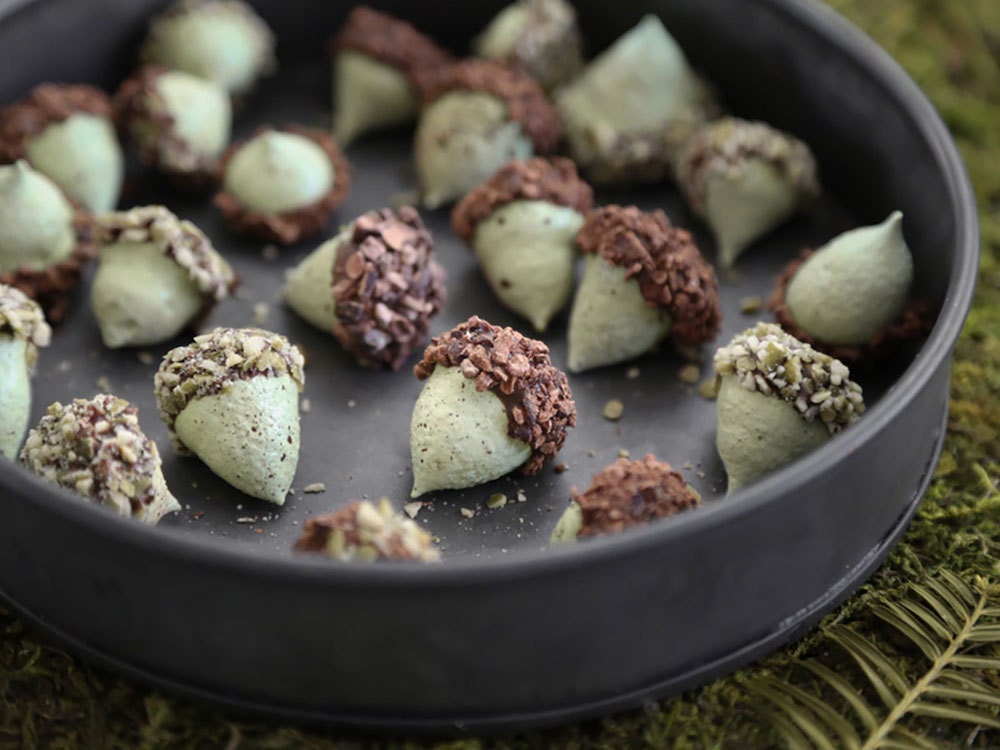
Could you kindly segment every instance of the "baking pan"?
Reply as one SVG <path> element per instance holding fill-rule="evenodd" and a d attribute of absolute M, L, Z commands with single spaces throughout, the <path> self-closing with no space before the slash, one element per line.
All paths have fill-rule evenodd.
<path fill-rule="evenodd" d="M 144 352 L 103 350 L 82 289 L 72 318 L 58 331 L 35 382 L 35 418 L 47 404 L 109 389 L 139 405 L 143 428 L 162 446 L 167 480 L 185 509 L 153 530 L 74 500 L 8 462 L 0 466 L 0 589 L 11 606 L 77 651 L 143 680 L 233 707 L 288 718 L 393 730 L 514 729 L 584 718 L 664 696 L 730 671 L 800 633 L 854 590 L 881 562 L 917 507 L 940 450 L 947 406 L 949 357 L 973 293 L 978 247 L 974 201 L 959 157 L 940 120 L 917 88 L 876 46 L 824 7 L 802 0 L 676 0 L 609 3 L 583 0 L 577 4 L 591 54 L 597 52 L 648 12 L 656 12 L 719 91 L 731 112 L 788 129 L 813 146 L 828 197 L 815 212 L 786 226 L 740 260 L 740 275 L 723 283 L 725 321 L 720 343 L 756 320 L 740 314 L 740 298 L 769 293 L 774 273 L 802 248 L 901 208 L 916 265 L 918 291 L 934 305 L 936 324 L 925 343 L 860 378 L 871 406 L 861 421 L 814 453 L 725 499 L 723 470 L 714 450 L 714 406 L 676 376 L 687 360 L 669 348 L 628 365 L 571 377 L 581 419 L 561 455 L 569 471 L 503 479 L 465 492 L 438 493 L 417 519 L 441 539 L 446 559 L 440 566 L 344 565 L 290 555 L 305 518 L 361 497 L 407 500 L 410 481 L 407 430 L 419 383 L 408 374 L 363 371 L 327 336 L 294 319 L 279 303 L 282 273 L 316 244 L 306 243 L 269 260 L 260 243 L 232 239 L 208 204 L 175 195 L 139 171 L 131 176 L 127 205 L 159 201 L 203 227 L 244 277 L 242 294 L 218 309 L 213 324 L 248 325 L 268 306 L 264 325 L 292 336 L 309 353 L 302 453 L 294 494 L 282 510 L 237 494 L 194 460 L 172 456 L 152 398 L 152 374 L 167 345 Z M 147 18 L 164 5 L 153 0 L 0 0 L 0 103 L 10 103 L 41 81 L 89 81 L 111 89 L 129 72 Z M 622 535 L 549 551 L 545 543 L 575 484 L 581 488 L 623 449 L 635 457 L 651 452 L 681 468 L 707 501 L 696 511 Z M 322 46 L 344 18 L 349 2 L 260 0 L 254 4 L 278 34 L 282 71 L 262 86 L 238 114 L 238 136 L 265 122 L 318 124 L 329 118 L 329 73 Z M 407 132 L 369 138 L 347 152 L 356 168 L 356 187 L 337 217 L 345 222 L 413 187 Z M 494 303 L 469 254 L 449 232 L 447 212 L 424 213 L 448 272 L 450 300 L 432 328 L 439 333 L 475 312 L 501 325 L 519 322 Z M 459 53 L 502 3 L 376 2 L 376 6 L 411 20 Z M 710 260 L 713 245 L 669 184 L 636 191 L 600 192 L 597 200 L 664 207 L 676 223 L 693 229 Z M 545 335 L 557 364 L 564 364 L 564 317 Z M 602 405 L 613 397 L 626 405 L 619 423 L 604 420 Z M 498 491 L 512 500 L 492 511 L 483 502 Z M 301 487 L 325 482 L 325 494 L 303 494 Z"/>

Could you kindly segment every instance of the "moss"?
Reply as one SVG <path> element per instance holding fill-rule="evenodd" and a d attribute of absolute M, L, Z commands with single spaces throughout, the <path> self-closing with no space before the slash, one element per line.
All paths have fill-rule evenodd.
<path fill-rule="evenodd" d="M 203 706 L 150 691 L 73 659 L 0 610 L 0 748 L 228 748 L 356 750 L 385 749 L 486 750 L 662 748 L 771 748 L 779 743 L 746 687 L 754 677 L 768 672 L 822 695 L 810 676 L 794 664 L 804 657 L 820 658 L 860 686 L 864 681 L 824 635 L 832 623 L 847 623 L 897 654 L 905 674 L 917 674 L 920 655 L 905 650 L 870 609 L 872 603 L 902 593 L 910 581 L 921 580 L 942 566 L 970 578 L 975 574 L 1000 578 L 1000 495 L 996 488 L 1000 466 L 1000 105 L 1000 3 L 992 0 L 829 0 L 830 4 L 856 22 L 893 54 L 932 98 L 956 138 L 969 167 L 979 200 L 984 243 L 978 295 L 955 354 L 949 427 L 943 458 L 928 496 L 902 543 L 868 584 L 801 641 L 740 672 L 645 709 L 591 723 L 514 737 L 434 743 L 367 740 L 234 718 Z M 937 721 L 918 727 L 942 746 L 997 747 L 998 735 Z"/>

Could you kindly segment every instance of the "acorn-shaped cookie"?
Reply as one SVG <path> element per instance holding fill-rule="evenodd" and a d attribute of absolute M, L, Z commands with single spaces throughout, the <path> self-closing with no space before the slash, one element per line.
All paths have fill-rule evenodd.
<path fill-rule="evenodd" d="M 579 178 L 572 161 L 560 158 L 549 160 L 537 157 L 526 161 L 511 161 L 491 178 L 468 193 L 452 211 L 452 225 L 456 234 L 472 247 L 489 284 L 504 305 L 530 320 L 538 331 L 544 331 L 550 321 L 565 305 L 572 293 L 575 274 L 576 252 L 574 240 L 593 201 L 593 190 Z"/>
<path fill-rule="evenodd" d="M 282 506 L 294 477 L 300 448 L 299 393 L 304 385 L 303 356 L 284 336 L 259 329 L 220 328 L 195 338 L 192 344 L 168 351 L 155 377 L 155 393 L 160 415 L 169 428 L 171 439 L 178 452 L 196 454 L 217 476 L 247 494 Z"/>
<path fill-rule="evenodd" d="M 909 299 L 914 270 L 913 261 L 902 231 L 903 215 L 896 210 L 880 225 L 859 228 L 843 233 L 815 251 L 806 251 L 780 274 L 770 305 L 782 327 L 800 339 L 842 360 L 853 362 L 888 354 L 902 343 L 919 337 L 929 329 L 929 316 L 923 303 Z"/>
<path fill-rule="evenodd" d="M 678 158 L 677 179 L 692 210 L 707 222 L 716 237 L 718 263 L 729 269 L 748 246 L 786 221 L 803 205 L 819 194 L 815 161 L 809 148 L 802 141 L 762 123 L 729 118 L 724 118 L 700 128 L 687 143 Z"/>
<path fill-rule="evenodd" d="M 213 186 L 217 178 L 219 160 L 229 144 L 231 125 L 231 106 L 228 92 L 213 82 L 184 72 L 156 66 L 145 66 L 122 84 L 114 99 L 117 120 L 137 146 L 140 159 L 164 174 L 179 186 L 200 189 Z"/>
<path fill-rule="evenodd" d="M 127 211 L 100 215 L 95 226 L 95 238 L 99 244 L 99 264 L 91 289 L 91 306 L 100 328 L 104 344 L 111 348 L 156 344 L 171 339 L 187 326 L 206 319 L 217 303 L 228 296 L 239 281 L 228 262 L 216 252 L 208 238 L 192 223 L 180 220 L 163 206 L 146 206 Z"/>
<path fill-rule="evenodd" d="M 510 328 L 499 328 L 475 316 L 451 331 L 434 338 L 414 371 L 419 380 L 427 380 L 415 405 L 411 422 L 410 443 L 414 477 L 413 498 L 439 489 L 461 489 L 490 481 L 519 468 L 525 474 L 535 474 L 556 455 L 566 439 L 566 428 L 576 425 L 576 408 L 565 375 L 551 364 L 547 346 Z"/>
<path fill-rule="evenodd" d="M 46 83 L 36 87 L 28 97 L 0 111 L 0 163 L 26 159 L 35 169 L 49 177 L 73 200 L 94 213 L 110 210 L 117 204 L 124 176 L 124 157 L 111 119 L 112 107 L 109 97 L 98 89 L 85 85 L 67 85 Z"/>
<path fill-rule="evenodd" d="M 849 369 L 840 361 L 818 351 L 790 335 L 774 324 L 758 323 L 755 328 L 745 330 L 715 354 L 714 365 L 717 378 L 717 448 L 727 471 L 729 492 L 745 485 L 823 444 L 833 435 L 856 421 L 865 408 L 861 387 L 850 379 Z"/>
<path fill-rule="evenodd" d="M 388 499 L 383 497 L 377 505 L 366 501 L 353 501 L 340 510 L 321 516 L 309 518 L 305 521 L 302 534 L 293 547 L 296 552 L 320 553 L 342 562 L 372 562 L 386 560 L 429 563 L 440 561 L 440 552 L 429 533 L 412 520 L 394 511 Z"/>
<path fill-rule="evenodd" d="M 616 533 L 631 527 L 645 524 L 696 507 L 701 499 L 698 493 L 689 487 L 680 473 L 672 469 L 669 463 L 657 460 L 651 453 L 640 460 L 618 459 L 594 476 L 590 487 L 582 494 L 573 487 L 571 504 L 559 520 L 550 540 L 554 544 L 572 542 L 580 538 Z"/>
<path fill-rule="evenodd" d="M 427 208 L 436 208 L 454 201 L 494 173 L 511 159 L 525 159 L 535 154 L 548 154 L 556 149 L 561 131 L 558 113 L 546 98 L 540 85 L 521 68 L 483 59 L 468 59 L 451 64 L 415 72 L 414 76 L 424 103 L 415 138 L 415 163 L 424 203 Z"/>
<path fill-rule="evenodd" d="M 363 6 L 358 6 L 352 10 L 345 24 L 328 47 L 333 60 L 334 135 L 344 147 L 368 131 L 409 124 L 416 120 L 420 107 L 420 97 L 412 79 L 413 72 L 450 63 L 453 58 L 410 24 L 385 13 Z"/>
<path fill-rule="evenodd" d="M 473 51 L 480 57 L 517 63 L 522 66 L 548 91 L 552 91 L 572 78 L 582 67 L 582 41 L 575 10 L 566 0 L 517 0 L 501 11 L 473 42 Z"/>
<path fill-rule="evenodd" d="M 41 308 L 17 289 L 0 283 L 0 454 L 15 460 L 28 426 L 31 403 L 31 376 L 34 372 L 37 359 L 37 348 L 48 346 L 51 336 L 51 330 L 46 322 Z"/>
<path fill-rule="evenodd" d="M 592 211 L 576 239 L 578 248 L 586 257 L 585 271 L 571 310 L 568 332 L 568 367 L 572 373 L 626 361 L 652 350 L 669 334 L 678 345 L 696 345 L 713 339 L 718 333 L 721 317 L 717 279 L 714 271 L 700 254 L 690 233 L 673 226 L 661 210 L 645 213 L 634 207 L 610 205 Z"/>
<path fill-rule="evenodd" d="M 718 108 L 708 87 L 691 68 L 682 50 L 657 17 L 648 14 L 642 21 L 591 62 L 580 75 L 556 93 L 555 100 L 563 121 L 571 156 L 588 179 L 595 183 L 649 182 L 659 180 L 668 174 L 677 150 L 690 134 L 692 128 L 714 116 Z"/>
<path fill-rule="evenodd" d="M 21 160 L 12 165 L 0 166 L 0 283 L 14 286 L 41 305 L 49 321 L 54 324 L 60 322 L 68 311 L 70 292 L 80 283 L 82 265 L 92 258 L 94 252 L 91 236 L 92 222 L 88 213 L 75 209 L 52 180 L 31 168 L 26 161 Z"/>
<path fill-rule="evenodd" d="M 156 444 L 145 436 L 139 425 L 137 409 L 124 400 L 112 395 L 100 394 L 90 400 L 76 399 L 68 405 L 53 402 L 38 425 L 30 431 L 20 457 L 21 463 L 44 479 L 64 487 L 93 502 L 110 508 L 119 514 L 154 526 L 165 514 L 181 510 L 181 506 L 168 489 L 161 470 L 161 460 Z"/>
<path fill-rule="evenodd" d="M 234 144 L 227 152 L 222 161 L 222 191 L 213 199 L 233 232 L 277 243 L 288 244 L 319 234 L 338 206 L 344 201 L 350 189 L 352 174 L 350 166 L 332 137 L 327 132 L 292 125 L 282 129 L 262 128 L 247 142 Z"/>
<path fill-rule="evenodd" d="M 415 209 L 403 206 L 397 211 L 385 209 L 364 214 L 336 236 L 319 247 L 289 273 L 284 295 L 289 306 L 310 323 L 333 334 L 345 349 L 366 366 L 383 366 L 398 370 L 414 350 L 425 345 L 430 320 L 440 309 L 445 297 L 444 270 L 434 259 L 432 238 Z"/>
<path fill-rule="evenodd" d="M 150 22 L 149 31 L 140 53 L 143 62 L 158 65 L 188 73 L 214 82 L 233 96 L 245 95 L 261 77 L 271 73 L 278 67 L 274 52 L 275 37 L 267 25 L 249 5 L 239 0 L 180 0 Z"/>

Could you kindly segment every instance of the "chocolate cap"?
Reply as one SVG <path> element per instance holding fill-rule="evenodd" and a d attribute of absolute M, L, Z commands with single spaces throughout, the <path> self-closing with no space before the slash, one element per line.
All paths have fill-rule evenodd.
<path fill-rule="evenodd" d="M 643 212 L 634 206 L 608 205 L 592 211 L 577 236 L 576 242 L 582 253 L 599 253 L 609 263 L 627 269 L 626 278 L 635 278 L 647 303 L 663 310 L 672 319 L 671 336 L 680 345 L 695 344 L 714 339 L 719 332 L 721 317 L 717 277 L 711 265 L 702 257 L 689 232 L 673 226 L 663 211 Z"/>
<path fill-rule="evenodd" d="M 574 163 L 567 158 L 555 157 L 548 159 L 537 157 L 525 161 L 513 160 L 503 167 L 490 178 L 472 190 L 454 207 L 451 218 L 453 231 L 466 242 L 470 241 L 477 225 L 488 218 L 500 207 L 515 200 L 546 201 L 550 203 L 571 208 L 585 215 L 593 206 L 593 189 L 579 177 Z"/>
<path fill-rule="evenodd" d="M 51 329 L 46 321 L 41 307 L 16 287 L 0 284 L 0 333 L 4 333 L 27 342 L 26 359 L 29 369 L 33 371 L 37 360 L 37 347 L 47 347 L 51 340 Z"/>
<path fill-rule="evenodd" d="M 451 64 L 413 72 L 413 78 L 426 106 L 446 93 L 454 91 L 476 91 L 491 94 L 505 103 L 510 118 L 520 123 L 533 144 L 536 153 L 547 154 L 556 150 L 561 134 L 561 123 L 559 113 L 549 101 L 540 85 L 525 71 L 518 66 L 485 59 L 469 58 Z"/>
<path fill-rule="evenodd" d="M 548 347 L 544 343 L 524 336 L 512 328 L 495 326 L 474 315 L 466 322 L 432 340 L 414 371 L 417 378 L 423 380 L 431 376 L 436 365 L 459 368 L 465 377 L 475 380 L 477 391 L 491 390 L 503 402 L 508 414 L 508 435 L 529 445 L 533 453 L 521 468 L 524 474 L 534 474 L 541 470 L 544 463 L 554 458 L 566 440 L 566 428 L 576 426 L 576 409 L 566 375 L 551 364 Z"/>
<path fill-rule="evenodd" d="M 328 45 L 327 51 L 332 57 L 344 50 L 357 51 L 386 64 L 409 76 L 415 71 L 450 64 L 454 57 L 409 23 L 386 13 L 378 11 L 366 6 L 358 6 L 353 9 L 344 25 Z"/>
<path fill-rule="evenodd" d="M 26 157 L 26 148 L 28 143 L 53 123 L 63 121 L 78 113 L 84 113 L 112 118 L 111 99 L 102 91 L 92 86 L 80 84 L 70 85 L 66 84 L 46 83 L 34 88 L 28 97 L 12 104 L 0 111 L 0 163 L 10 163 Z"/>

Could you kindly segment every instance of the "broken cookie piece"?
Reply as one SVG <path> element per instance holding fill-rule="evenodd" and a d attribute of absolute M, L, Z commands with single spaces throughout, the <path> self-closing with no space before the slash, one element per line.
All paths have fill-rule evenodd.
<path fill-rule="evenodd" d="M 257 329 L 220 328 L 195 338 L 191 344 L 167 352 L 153 381 L 160 415 L 168 427 L 173 444 L 180 453 L 195 453 L 215 474 L 244 493 L 282 506 L 296 472 L 300 443 L 298 396 L 304 385 L 303 358 L 301 351 L 280 334 Z"/>
<path fill-rule="evenodd" d="M 414 76 L 424 104 L 415 138 L 415 161 L 424 204 L 427 208 L 436 208 L 454 201 L 494 173 L 511 159 L 525 159 L 535 154 L 548 154 L 556 149 L 561 131 L 559 116 L 536 81 L 523 69 L 488 60 L 466 59 L 455 63 L 421 71 Z"/>
<path fill-rule="evenodd" d="M 715 235 L 718 263 L 725 268 L 731 268 L 736 260 L 751 244 L 783 223 L 804 205 L 819 195 L 816 162 L 808 146 L 798 139 L 763 123 L 724 117 L 699 129 L 687 143 L 678 159 L 677 180 L 692 210 L 706 221 Z"/>
<path fill-rule="evenodd" d="M 372 562 L 384 560 L 431 563 L 440 561 L 440 553 L 430 534 L 413 521 L 394 511 L 388 499 L 382 498 L 377 505 L 366 501 L 353 501 L 340 510 L 325 515 L 306 519 L 301 537 L 294 544 L 294 551 L 319 553 L 342 562 Z"/>
<path fill-rule="evenodd" d="M 48 346 L 51 339 L 51 330 L 39 305 L 16 288 L 0 283 L 0 454 L 15 460 L 28 426 L 31 404 L 31 378 L 37 362 L 38 348 Z"/>
<path fill-rule="evenodd" d="M 248 141 L 231 146 L 222 160 L 223 190 L 213 199 L 233 233 L 288 245 L 320 233 L 335 210 L 346 198 L 350 188 L 352 176 L 351 168 L 333 138 L 327 132 L 292 125 L 281 129 L 263 127 Z"/>
<path fill-rule="evenodd" d="M 139 425 L 137 409 L 124 400 L 112 395 L 100 394 L 90 400 L 78 399 L 66 406 L 57 402 L 51 405 L 37 427 L 30 431 L 20 457 L 21 463 L 44 479 L 71 490 L 84 498 L 110 508 L 120 515 L 154 525 L 167 513 L 179 511 L 181 506 L 167 488 L 161 469 L 161 460 L 156 444 L 146 437 Z"/>
<path fill-rule="evenodd" d="M 930 328 L 930 317 L 924 303 L 910 299 L 914 270 L 912 256 L 903 236 L 901 212 L 895 211 L 880 225 L 859 228 L 841 234 L 817 250 L 805 252 L 781 273 L 769 304 L 781 326 L 799 339 L 819 348 L 836 358 L 853 363 L 877 359 L 896 350 L 899 345 L 923 336 Z"/>
<path fill-rule="evenodd" d="M 545 159 L 536 157 L 526 161 L 512 160 L 492 177 L 474 189 L 452 210 L 452 225 L 455 233 L 473 248 L 485 276 L 497 296 L 507 307 L 527 318 L 540 333 L 569 300 L 574 286 L 576 257 L 575 239 L 593 202 L 593 191 L 578 175 L 572 161 L 561 158 Z"/>
<path fill-rule="evenodd" d="M 343 27 L 328 47 L 333 58 L 334 112 L 333 133 L 345 148 L 358 137 L 372 130 L 402 125 L 415 121 L 420 109 L 420 97 L 412 79 L 414 72 L 451 63 L 453 58 L 410 24 L 385 13 L 363 6 L 352 9 Z"/>
<path fill-rule="evenodd" d="M 713 269 L 700 254 L 690 233 L 673 226 L 663 211 L 643 212 L 635 207 L 611 205 L 592 210 L 576 239 L 578 249 L 587 256 L 584 276 L 573 303 L 568 330 L 568 364 L 570 371 L 576 372 L 630 360 L 651 350 L 669 334 L 678 345 L 693 345 L 712 340 L 718 333 L 721 317 L 717 279 Z"/>
<path fill-rule="evenodd" d="M 445 297 L 444 270 L 434 259 L 433 240 L 416 210 L 411 207 L 403 207 L 396 211 L 385 209 L 364 214 L 333 238 L 319 247 L 290 272 L 285 289 L 285 298 L 292 309 L 315 326 L 333 333 L 344 348 L 366 366 L 385 366 L 397 371 L 416 349 L 425 345 L 431 318 L 440 310 Z"/>
<path fill-rule="evenodd" d="M 840 361 L 818 351 L 790 335 L 774 324 L 760 323 L 754 328 L 746 330 L 716 352 L 714 362 L 718 385 L 717 408 L 717 447 L 727 472 L 730 492 L 821 446 L 833 435 L 854 423 L 865 410 L 861 386 L 850 379 L 849 369 Z"/>
<path fill-rule="evenodd" d="M 145 206 L 130 211 L 103 214 L 95 224 L 95 239 L 100 244 L 98 268 L 91 289 L 91 305 L 100 328 L 104 344 L 110 348 L 155 344 L 171 339 L 187 326 L 206 319 L 219 301 L 225 299 L 236 287 L 238 280 L 231 266 L 214 248 L 206 236 L 192 223 L 180 220 L 163 206 Z"/>
<path fill-rule="evenodd" d="M 23 159 L 13 164 L 0 167 L 0 283 L 16 287 L 41 305 L 49 321 L 54 324 L 62 321 L 69 309 L 70 294 L 81 281 L 83 265 L 93 258 L 94 250 L 91 238 L 92 220 L 86 212 L 74 209 L 63 193 L 51 179 L 36 171 Z"/>
<path fill-rule="evenodd" d="M 595 475 L 589 488 L 582 495 L 573 487 L 571 504 L 560 519 L 551 537 L 551 544 L 572 542 L 580 538 L 616 533 L 694 508 L 701 502 L 700 494 L 688 486 L 682 475 L 665 462 L 657 460 L 651 453 L 640 460 L 631 461 L 626 458 L 620 458 Z"/>
<path fill-rule="evenodd" d="M 576 425 L 576 409 L 565 374 L 551 364 L 547 346 L 510 328 L 500 328 L 474 316 L 453 330 L 434 338 L 414 371 L 418 379 L 427 380 L 416 402 L 411 422 L 410 442 L 414 476 L 413 498 L 440 489 L 461 489 L 490 481 L 519 468 L 525 474 L 535 474 L 558 453 L 566 438 L 566 429 Z"/>
<path fill-rule="evenodd" d="M 516 0 L 498 13 L 480 35 L 473 42 L 474 53 L 481 57 L 516 63 L 524 67 L 549 93 L 570 80 L 583 67 L 581 35 L 574 8 L 565 0 Z"/>
<path fill-rule="evenodd" d="M 112 103 L 104 92 L 91 86 L 48 83 L 35 87 L 27 98 L 10 105 L 0 112 L 0 164 L 24 159 L 31 163 L 32 167 L 50 178 L 70 198 L 92 213 L 110 210 L 117 204 L 124 176 L 124 157 L 112 121 Z"/>
<path fill-rule="evenodd" d="M 140 160 L 164 174 L 177 186 L 195 189 L 201 189 L 213 186 L 217 179 L 220 158 L 229 144 L 231 124 L 231 106 L 228 92 L 211 81 L 178 71 L 156 66 L 145 66 L 123 83 L 115 97 L 114 104 L 117 121 L 137 146 Z"/>

